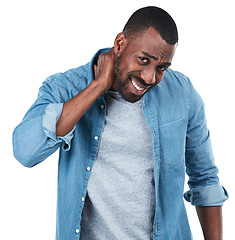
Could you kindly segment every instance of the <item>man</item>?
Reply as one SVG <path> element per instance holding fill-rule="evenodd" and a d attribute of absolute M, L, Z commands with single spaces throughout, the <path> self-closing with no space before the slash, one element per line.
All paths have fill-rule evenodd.
<path fill-rule="evenodd" d="M 183 199 L 185 168 L 188 175 L 190 191 L 184 194 L 185 199 L 195 205 L 202 227 L 205 239 L 222 239 L 222 213 L 221 206 L 228 197 L 225 189 L 220 185 L 211 149 L 209 132 L 206 125 L 203 102 L 187 77 L 180 73 L 169 69 L 177 46 L 178 34 L 174 20 L 162 9 L 155 7 L 146 7 L 136 11 L 128 21 L 122 33 L 118 34 L 111 49 L 104 49 L 97 52 L 90 63 L 62 74 L 56 74 L 48 78 L 41 87 L 37 99 L 13 133 L 13 145 L 15 157 L 25 166 L 31 167 L 43 161 L 60 147 L 58 182 L 57 227 L 56 240 L 81 239 L 136 239 L 160 239 L 185 240 L 192 239 Z"/>

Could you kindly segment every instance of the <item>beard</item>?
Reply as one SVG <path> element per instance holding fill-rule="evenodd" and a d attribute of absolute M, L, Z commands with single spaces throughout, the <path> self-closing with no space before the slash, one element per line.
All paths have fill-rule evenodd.
<path fill-rule="evenodd" d="M 118 91 L 122 98 L 127 101 L 133 103 L 138 101 L 144 96 L 142 95 L 137 95 L 131 92 L 128 92 L 127 90 L 127 86 L 131 78 L 139 78 L 130 72 L 127 74 L 126 78 L 123 78 L 123 73 L 120 69 L 120 64 L 123 52 L 116 58 L 116 59 L 114 67 L 115 73 L 115 79 L 117 83 Z"/>

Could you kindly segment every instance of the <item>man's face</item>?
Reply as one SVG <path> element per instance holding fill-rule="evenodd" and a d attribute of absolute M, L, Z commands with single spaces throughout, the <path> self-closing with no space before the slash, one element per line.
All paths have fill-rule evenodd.
<path fill-rule="evenodd" d="M 166 70 L 171 64 L 172 59 L 175 53 L 176 45 L 170 45 L 165 42 L 161 37 L 159 33 L 153 28 L 149 28 L 149 29 L 137 37 L 129 40 L 126 46 L 117 58 L 115 62 L 115 84 L 117 89 L 113 89 L 120 92 L 120 94 L 126 101 L 133 102 L 140 100 L 145 93 L 162 81 Z"/>

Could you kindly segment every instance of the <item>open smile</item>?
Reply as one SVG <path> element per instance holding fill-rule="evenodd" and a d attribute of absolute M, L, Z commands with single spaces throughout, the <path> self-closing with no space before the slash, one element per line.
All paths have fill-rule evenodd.
<path fill-rule="evenodd" d="M 146 92 L 149 87 L 145 87 L 141 86 L 137 83 L 133 77 L 130 77 L 130 82 L 131 80 L 132 86 L 133 86 L 136 91 L 137 89 L 138 94 L 142 94 Z"/>
<path fill-rule="evenodd" d="M 136 84 L 132 78 L 131 81 L 133 85 L 137 90 L 142 91 L 146 89 L 147 88 L 143 88 L 138 85 L 137 86 L 137 82 Z"/>

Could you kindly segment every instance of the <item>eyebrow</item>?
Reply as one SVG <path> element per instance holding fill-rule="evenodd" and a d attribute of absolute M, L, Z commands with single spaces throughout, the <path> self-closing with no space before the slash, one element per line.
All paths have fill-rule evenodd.
<path fill-rule="evenodd" d="M 156 57 L 151 55 L 147 52 L 141 51 L 142 53 L 148 57 L 157 61 L 159 59 Z M 162 64 L 165 65 L 169 67 L 171 64 L 171 62 L 166 62 Z"/>

